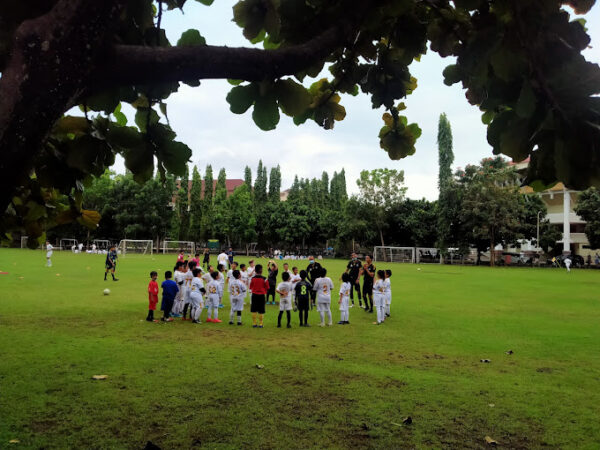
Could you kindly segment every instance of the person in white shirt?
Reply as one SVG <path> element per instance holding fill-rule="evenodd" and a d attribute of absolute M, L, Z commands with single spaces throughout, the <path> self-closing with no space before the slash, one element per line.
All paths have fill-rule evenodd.
<path fill-rule="evenodd" d="M 567 272 L 570 272 L 570 267 L 572 263 L 570 257 L 568 257 L 564 259 L 564 264 L 567 270 Z"/>
<path fill-rule="evenodd" d="M 286 312 L 287 322 L 287 328 L 291 328 L 292 293 L 292 286 L 290 282 L 289 283 L 290 277 L 289 272 L 284 271 L 282 275 L 282 282 L 277 285 L 276 291 L 280 296 L 280 311 L 278 317 L 278 323 L 277 327 L 281 329 L 281 319 L 284 311 Z"/>
<path fill-rule="evenodd" d="M 249 263 L 249 265 L 246 272 L 247 274 L 248 284 L 249 292 L 251 293 L 250 287 L 251 279 L 254 277 L 255 273 L 255 264 L 254 260 L 250 260 Z"/>
<path fill-rule="evenodd" d="M 392 274 L 391 270 L 387 269 L 389 270 L 385 270 L 386 277 L 385 278 L 386 295 L 385 306 L 385 317 L 390 317 L 391 301 L 391 284 L 390 279 L 392 275 Z"/>
<path fill-rule="evenodd" d="M 206 291 L 205 290 L 203 281 L 201 277 L 202 275 L 202 270 L 199 268 L 194 268 L 192 272 L 194 277 L 192 283 L 190 290 L 190 302 L 191 306 L 190 317 L 192 319 L 192 323 L 197 324 L 201 323 L 200 319 L 200 315 L 204 306 L 203 295 Z"/>
<path fill-rule="evenodd" d="M 212 280 L 212 276 L 211 275 L 214 270 L 214 267 L 210 265 L 208 267 L 208 271 L 202 275 L 202 279 L 203 279 L 205 285 L 206 285 Z"/>
<path fill-rule="evenodd" d="M 224 265 L 218 264 L 217 269 L 219 275 L 217 280 L 221 285 L 220 298 L 218 307 L 223 308 L 224 306 L 222 302 L 222 298 L 225 291 L 226 270 Z"/>
<path fill-rule="evenodd" d="M 238 320 L 237 322 L 238 326 L 242 326 L 242 313 L 244 304 L 244 300 L 247 288 L 246 284 L 241 279 L 241 274 L 239 270 L 235 269 L 232 274 L 232 278 L 228 281 L 229 297 L 231 305 L 230 318 L 229 324 L 234 325 L 234 316 L 237 315 Z"/>
<path fill-rule="evenodd" d="M 46 251 L 47 249 L 46 258 L 47 260 L 46 267 L 52 267 L 51 256 L 52 258 L 53 251 L 53 247 L 48 240 L 47 242 L 46 240 Z"/>
<path fill-rule="evenodd" d="M 92 246 L 91 251 L 92 249 L 92 253 L 96 253 L 97 252 L 97 248 L 95 243 L 93 243 Z"/>
<path fill-rule="evenodd" d="M 222 251 L 217 257 L 217 263 L 223 265 L 223 267 L 227 267 L 228 263 L 228 256 L 226 252 L 224 251 Z"/>
<path fill-rule="evenodd" d="M 205 322 L 216 323 L 221 323 L 222 321 L 218 319 L 218 311 L 220 300 L 222 296 L 222 284 L 218 280 L 219 276 L 219 272 L 215 271 L 211 273 L 211 280 L 206 287 L 207 295 L 208 316 Z"/>
<path fill-rule="evenodd" d="M 373 287 L 373 300 L 377 315 L 377 322 L 373 322 L 373 324 L 379 325 L 383 323 L 385 319 L 385 313 L 384 313 L 386 294 L 385 275 L 385 271 L 381 270 L 377 270 L 377 278 L 378 278 Z"/>
<path fill-rule="evenodd" d="M 79 253 L 81 253 L 83 249 L 83 243 L 79 243 L 78 246 Z"/>
<path fill-rule="evenodd" d="M 350 282 L 351 278 L 347 272 L 342 275 L 342 284 L 340 288 L 340 292 L 339 306 L 341 314 L 340 321 L 337 323 L 341 325 L 349 324 L 349 296 L 351 288 Z"/>
<path fill-rule="evenodd" d="M 331 279 L 326 276 L 327 272 L 325 268 L 321 268 L 320 277 L 316 279 L 313 285 L 313 289 L 316 293 L 317 311 L 319 312 L 321 320 L 320 327 L 325 326 L 325 313 L 327 313 L 328 319 L 327 325 L 332 326 L 332 316 L 330 304 L 331 304 L 331 293 L 334 287 Z"/>
<path fill-rule="evenodd" d="M 183 266 L 183 262 L 177 262 L 174 269 L 173 276 L 174 281 L 177 285 L 179 289 L 175 297 L 173 305 L 171 312 L 171 317 L 180 317 L 180 314 L 183 308 L 184 283 L 185 271 Z"/>
<path fill-rule="evenodd" d="M 296 294 L 295 289 L 296 285 L 301 279 L 301 278 L 298 272 L 298 268 L 293 266 L 291 276 L 289 281 L 292 285 L 292 302 L 294 309 L 295 312 L 298 308 L 296 300 Z"/>
<path fill-rule="evenodd" d="M 239 272 L 240 270 L 240 280 L 245 284 L 248 289 L 249 286 L 249 280 L 247 270 L 247 268 L 245 264 L 241 264 L 240 267 Z"/>
<path fill-rule="evenodd" d="M 227 271 L 226 282 L 228 283 L 233 280 L 233 271 L 237 269 L 238 262 L 234 262 L 231 264 L 231 268 Z"/>
<path fill-rule="evenodd" d="M 183 321 L 188 320 L 186 317 L 189 310 L 190 315 L 189 320 L 192 320 L 191 313 L 191 300 L 190 296 L 192 284 L 194 277 L 193 271 L 196 267 L 195 262 L 189 262 L 184 277 L 184 287 L 185 285 L 183 300 L 184 304 L 183 309 Z"/>

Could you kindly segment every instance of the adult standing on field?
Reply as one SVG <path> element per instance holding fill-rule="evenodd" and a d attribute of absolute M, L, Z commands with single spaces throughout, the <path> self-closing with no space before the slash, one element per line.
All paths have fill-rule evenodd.
<path fill-rule="evenodd" d="M 203 252 L 203 266 L 207 271 L 210 264 L 210 252 L 208 248 L 205 248 Z"/>
<path fill-rule="evenodd" d="M 361 269 L 361 273 L 363 276 L 363 286 L 362 291 L 363 297 L 365 304 L 365 311 L 372 313 L 373 311 L 373 293 L 374 277 L 376 272 L 376 268 L 372 263 L 372 257 L 368 254 L 365 259 L 365 263 Z"/>
<path fill-rule="evenodd" d="M 353 294 L 354 290 L 356 290 L 360 307 L 362 307 L 362 303 L 360 285 L 360 274 L 362 266 L 362 262 L 358 259 L 357 255 L 354 251 L 351 255 L 351 259 L 348 264 L 345 273 L 349 274 L 350 278 L 350 286 L 351 284 L 350 293 L 351 307 L 354 306 L 354 301 Z"/>
<path fill-rule="evenodd" d="M 233 252 L 232 247 L 229 247 L 229 249 L 227 253 L 228 257 L 229 265 L 229 269 L 231 269 L 231 265 L 233 264 L 234 260 L 235 253 Z"/>
<path fill-rule="evenodd" d="M 313 255 L 309 255 L 308 259 L 309 263 L 306 270 L 308 277 L 309 282 L 314 285 L 315 280 L 321 276 L 321 272 L 322 268 L 321 264 L 315 260 Z M 317 292 L 311 289 L 310 293 L 311 299 L 311 309 L 315 306 L 316 296 Z"/>

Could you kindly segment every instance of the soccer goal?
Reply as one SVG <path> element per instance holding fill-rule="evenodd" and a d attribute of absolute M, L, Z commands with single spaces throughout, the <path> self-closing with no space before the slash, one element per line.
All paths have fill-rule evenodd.
<path fill-rule="evenodd" d="M 416 250 L 416 263 L 441 263 L 441 254 L 437 248 L 425 248 L 417 247 Z"/>
<path fill-rule="evenodd" d="M 72 250 L 73 246 L 77 247 L 78 242 L 76 239 L 68 238 L 62 238 L 59 243 L 61 251 L 62 250 Z"/>
<path fill-rule="evenodd" d="M 111 244 L 109 240 L 95 239 L 91 243 L 96 246 L 95 249 L 97 252 L 100 251 L 107 251 L 111 248 Z"/>
<path fill-rule="evenodd" d="M 161 249 L 163 254 L 170 253 L 178 253 L 181 249 L 188 254 L 195 254 L 195 243 L 190 241 L 165 240 Z"/>
<path fill-rule="evenodd" d="M 415 248 L 411 247 L 401 247 L 379 246 L 374 247 L 374 262 L 392 262 L 415 263 Z"/>
<path fill-rule="evenodd" d="M 129 253 L 144 254 L 153 254 L 153 240 L 138 240 L 124 239 L 120 241 L 117 249 L 120 254 L 124 256 Z"/>

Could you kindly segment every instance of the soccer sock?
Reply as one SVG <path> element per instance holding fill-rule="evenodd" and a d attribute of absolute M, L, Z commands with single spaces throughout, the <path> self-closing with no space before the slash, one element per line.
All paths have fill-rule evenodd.
<path fill-rule="evenodd" d="M 238 323 L 242 323 L 242 313 L 241 311 L 237 311 L 238 321 Z"/>
<path fill-rule="evenodd" d="M 308 309 L 305 309 L 304 312 L 304 323 L 306 326 L 307 322 L 308 316 L 308 311 L 309 313 Z"/>
<path fill-rule="evenodd" d="M 262 326 L 263 324 L 264 314 L 259 314 L 259 325 Z"/>
<path fill-rule="evenodd" d="M 278 315 L 278 327 L 282 326 L 281 325 L 281 320 L 283 313 L 283 311 L 280 311 Z"/>
<path fill-rule="evenodd" d="M 115 278 L 114 272 L 111 272 L 112 279 L 114 280 Z"/>
<path fill-rule="evenodd" d="M 299 317 L 300 325 L 303 325 L 303 311 L 301 310 L 299 310 Z"/>
<path fill-rule="evenodd" d="M 230 313 L 230 322 L 233 322 L 234 316 L 235 315 L 233 310 L 231 310 Z"/>
<path fill-rule="evenodd" d="M 254 312 L 252 314 L 252 321 L 253 325 L 257 325 L 257 314 L 258 313 Z"/>
<path fill-rule="evenodd" d="M 321 319 L 321 323 L 324 323 L 324 313 L 325 312 L 321 311 L 319 313 Z"/>
<path fill-rule="evenodd" d="M 216 308 L 213 308 L 213 319 L 216 320 L 218 319 L 218 307 L 214 307 Z"/>
<path fill-rule="evenodd" d="M 289 326 L 291 322 L 291 313 L 290 311 L 286 311 L 287 321 L 287 325 Z"/>
<path fill-rule="evenodd" d="M 328 309 L 327 313 L 328 319 L 328 323 L 332 324 L 332 316 L 331 309 Z"/>
<path fill-rule="evenodd" d="M 107 272 L 105 272 L 104 279 L 105 281 L 107 278 Z"/>
<path fill-rule="evenodd" d="M 212 306 L 209 305 L 208 307 L 207 314 L 207 319 L 211 319 L 212 317 Z"/>

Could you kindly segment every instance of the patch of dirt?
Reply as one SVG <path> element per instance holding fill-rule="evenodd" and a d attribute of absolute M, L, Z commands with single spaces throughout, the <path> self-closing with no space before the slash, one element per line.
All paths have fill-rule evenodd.
<path fill-rule="evenodd" d="M 46 433 L 52 430 L 58 426 L 58 422 L 54 420 L 46 419 L 40 420 L 32 421 L 30 425 L 31 430 L 37 433 Z"/>
<path fill-rule="evenodd" d="M 555 370 L 553 368 L 547 367 L 536 368 L 536 372 L 541 373 L 551 373 Z"/>

